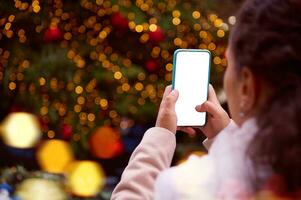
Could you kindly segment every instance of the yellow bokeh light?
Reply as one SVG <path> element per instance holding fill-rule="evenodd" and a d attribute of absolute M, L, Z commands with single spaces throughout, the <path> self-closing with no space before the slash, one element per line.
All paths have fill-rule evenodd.
<path fill-rule="evenodd" d="M 131 21 L 131 23 L 130 21 L 128 25 L 130 29 L 135 29 L 136 25 L 137 24 L 133 21 Z"/>
<path fill-rule="evenodd" d="M 51 139 L 55 137 L 55 132 L 53 130 L 49 130 L 47 133 L 47 136 Z"/>
<path fill-rule="evenodd" d="M 143 84 L 139 82 L 135 84 L 135 89 L 139 91 L 143 90 Z"/>
<path fill-rule="evenodd" d="M 119 71 L 118 71 L 114 73 L 114 78 L 118 80 L 122 78 L 122 73 Z"/>
<path fill-rule="evenodd" d="M 192 15 L 194 19 L 198 19 L 202 16 L 201 15 L 199 11 L 194 11 L 192 14 Z"/>
<path fill-rule="evenodd" d="M 172 19 L 172 23 L 175 25 L 179 25 L 181 22 L 180 18 L 176 18 L 178 17 Z"/>
<path fill-rule="evenodd" d="M 135 28 L 136 32 L 140 33 L 141 32 L 143 31 L 143 26 L 141 25 L 137 25 Z"/>
<path fill-rule="evenodd" d="M 19 183 L 15 193 L 18 198 L 18 199 L 27 200 L 42 200 L 40 199 L 47 200 L 64 200 L 68 199 L 65 191 L 61 184 L 58 181 L 46 178 L 31 178 L 29 177 Z"/>
<path fill-rule="evenodd" d="M 105 99 L 101 99 L 100 102 L 100 106 L 103 107 L 107 107 L 108 105 L 108 101 Z"/>
<path fill-rule="evenodd" d="M 5 30 L 9 30 L 10 29 L 12 24 L 10 23 L 6 23 L 4 28 Z"/>
<path fill-rule="evenodd" d="M 67 165 L 73 161 L 74 157 L 71 149 L 68 143 L 64 141 L 60 140 L 53 139 L 45 142 L 39 149 L 37 153 L 37 158 L 38 162 L 42 169 L 48 172 L 53 173 L 63 173 Z M 53 133 L 55 132 L 51 133 L 48 132 L 51 138 L 51 134 L 55 134 Z"/>
<path fill-rule="evenodd" d="M 215 56 L 213 60 L 214 64 L 218 64 L 216 65 L 221 64 L 222 61 L 221 58 L 217 56 L 216 58 Z"/>
<path fill-rule="evenodd" d="M 151 32 L 155 32 L 157 29 L 157 25 L 155 24 L 150 24 L 149 29 Z"/>
<path fill-rule="evenodd" d="M 221 38 L 225 36 L 225 32 L 222 30 L 218 30 L 217 32 L 217 36 Z"/>
<path fill-rule="evenodd" d="M 221 27 L 223 23 L 224 22 L 220 19 L 216 19 L 214 22 L 215 27 Z"/>
<path fill-rule="evenodd" d="M 182 44 L 182 40 L 179 38 L 175 38 L 174 41 L 174 43 L 176 46 L 180 46 Z"/>
<path fill-rule="evenodd" d="M 75 105 L 74 107 L 74 111 L 77 113 L 79 113 L 81 111 L 82 107 L 79 105 Z"/>
<path fill-rule="evenodd" d="M 208 49 L 212 51 L 216 49 L 216 45 L 215 44 L 211 42 L 208 46 Z"/>
<path fill-rule="evenodd" d="M 172 12 L 172 16 L 176 18 L 177 18 L 181 16 L 181 14 L 179 10 L 175 10 Z"/>
<path fill-rule="evenodd" d="M 117 112 L 114 110 L 113 110 L 109 112 L 109 116 L 112 118 L 114 118 L 118 116 Z"/>
<path fill-rule="evenodd" d="M 91 161 L 78 161 L 76 162 L 71 164 L 68 171 L 68 185 L 73 194 L 83 197 L 90 197 L 94 196 L 100 191 L 101 191 L 105 183 L 105 175 L 103 170 L 99 164 L 95 162 Z"/>
<path fill-rule="evenodd" d="M 199 36 L 204 39 L 205 38 L 208 36 L 207 32 L 205 31 L 200 31 Z"/>
<path fill-rule="evenodd" d="M 9 23 L 10 22 L 13 22 L 15 18 L 15 16 L 14 15 L 10 15 L 8 18 Z"/>
<path fill-rule="evenodd" d="M 122 86 L 122 90 L 126 92 L 130 90 L 130 85 L 128 83 L 124 83 Z"/>
<path fill-rule="evenodd" d="M 89 113 L 87 117 L 90 122 L 91 120 L 91 122 L 95 120 L 95 114 L 91 113 Z"/>
<path fill-rule="evenodd" d="M 10 82 L 8 87 L 9 87 L 10 90 L 15 90 L 16 88 L 16 83 L 14 82 Z"/>
<path fill-rule="evenodd" d="M 103 32 L 102 30 L 99 34 L 99 38 L 101 39 L 105 39 L 107 36 L 107 32 L 103 30 Z"/>
<path fill-rule="evenodd" d="M 41 136 L 41 132 L 40 127 L 38 120 L 34 115 L 27 113 L 20 112 L 18 113 L 13 113 L 7 116 L 2 125 L 1 130 L 2 134 L 1 134 L 5 144 L 17 148 L 28 148 L 32 147 L 37 143 Z"/>
<path fill-rule="evenodd" d="M 168 63 L 165 67 L 167 71 L 170 71 L 168 72 L 172 71 L 173 65 L 170 63 Z"/>
<path fill-rule="evenodd" d="M 39 82 L 40 86 L 42 86 L 46 84 L 46 79 L 44 77 L 40 77 L 42 78 L 39 78 Z"/>
<path fill-rule="evenodd" d="M 79 86 L 78 85 L 75 89 L 75 91 L 77 94 L 81 94 L 83 91 L 83 87 Z"/>
<path fill-rule="evenodd" d="M 40 11 L 41 7 L 39 5 L 35 5 L 33 8 L 33 10 L 36 14 L 37 13 Z"/>
<path fill-rule="evenodd" d="M 210 14 L 209 17 L 210 21 L 214 22 L 217 18 L 218 18 L 216 14 Z"/>

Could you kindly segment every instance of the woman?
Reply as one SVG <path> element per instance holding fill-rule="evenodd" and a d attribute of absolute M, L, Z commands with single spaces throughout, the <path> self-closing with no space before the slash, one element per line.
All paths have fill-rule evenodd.
<path fill-rule="evenodd" d="M 201 157 L 190 157 L 188 161 L 176 167 L 169 168 L 175 148 L 176 118 L 174 107 L 179 94 L 168 86 L 162 100 L 155 127 L 148 130 L 140 144 L 134 152 L 123 174 L 120 182 L 115 189 L 112 195 L 112 199 L 214 199 L 248 199 L 254 197 L 265 199 L 277 196 L 300 199 L 301 183 L 301 13 L 301 0 L 247 0 L 238 14 L 236 24 L 231 34 L 227 51 L 228 65 L 224 79 L 224 88 L 227 98 L 232 121 L 219 104 L 212 87 L 210 87 L 208 101 L 201 105 L 196 107 L 196 111 L 209 113 L 207 123 L 202 129 L 207 138 L 204 144 L 209 150 L 208 155 Z"/>

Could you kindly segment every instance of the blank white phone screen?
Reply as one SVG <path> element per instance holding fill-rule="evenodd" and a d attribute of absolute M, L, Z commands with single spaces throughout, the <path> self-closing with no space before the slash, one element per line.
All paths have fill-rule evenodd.
<path fill-rule="evenodd" d="M 203 103 L 207 100 L 208 92 L 209 77 L 210 63 L 210 53 L 206 51 L 192 51 L 186 50 L 182 51 L 180 50 L 175 54 L 174 73 L 174 79 L 173 85 L 175 90 L 176 88 L 179 92 L 179 97 L 176 103 L 175 109 L 176 111 L 178 121 L 177 124 L 179 126 L 203 126 L 206 121 L 206 113 L 204 112 L 200 113 L 195 110 L 195 107 Z"/>

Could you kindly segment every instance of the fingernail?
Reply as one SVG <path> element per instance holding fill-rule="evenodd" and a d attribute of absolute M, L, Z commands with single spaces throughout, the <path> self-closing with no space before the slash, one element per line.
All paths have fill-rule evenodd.
<path fill-rule="evenodd" d="M 198 105 L 196 106 L 195 107 L 196 111 L 197 110 L 201 108 L 202 106 L 203 105 Z"/>
<path fill-rule="evenodd" d="M 178 93 L 179 92 L 175 89 L 173 90 L 172 90 L 171 94 L 173 95 L 177 95 Z"/>

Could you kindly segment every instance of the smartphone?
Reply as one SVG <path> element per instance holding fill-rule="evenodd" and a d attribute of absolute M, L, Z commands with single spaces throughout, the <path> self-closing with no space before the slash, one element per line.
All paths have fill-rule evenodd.
<path fill-rule="evenodd" d="M 210 71 L 211 59 L 211 55 L 210 51 L 206 50 L 192 49 L 179 49 L 174 52 L 173 63 L 173 69 L 172 88 L 179 90 L 179 97 L 176 103 L 175 108 L 176 113 L 178 121 L 177 120 L 177 125 L 182 127 L 188 126 L 197 127 L 204 126 L 206 122 L 206 112 L 197 112 L 195 109 L 196 106 L 202 104 L 207 100 L 208 96 L 208 92 Z"/>

